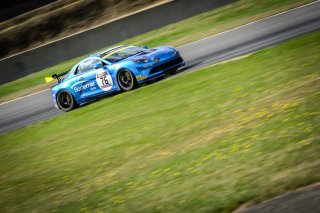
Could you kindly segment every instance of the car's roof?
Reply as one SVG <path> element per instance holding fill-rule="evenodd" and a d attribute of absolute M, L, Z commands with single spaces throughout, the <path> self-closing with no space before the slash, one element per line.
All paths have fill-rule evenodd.
<path fill-rule="evenodd" d="M 64 79 L 66 79 L 73 76 L 74 70 L 75 72 L 74 68 L 76 66 L 83 61 L 89 58 L 93 58 L 95 57 L 99 58 L 103 58 L 103 56 L 107 55 L 114 51 L 127 47 L 127 45 L 120 45 L 118 46 L 117 46 L 109 48 L 106 49 L 101 52 L 99 52 L 92 54 L 87 57 L 83 59 L 75 65 L 74 66 L 74 67 L 69 70 L 68 74 L 66 75 Z"/>
<path fill-rule="evenodd" d="M 108 48 L 100 52 L 95 53 L 89 56 L 89 57 L 93 57 L 93 56 L 102 58 L 103 56 L 107 55 L 116 50 L 126 47 L 126 45 L 120 45 L 118 46 L 113 47 L 109 48 Z"/>

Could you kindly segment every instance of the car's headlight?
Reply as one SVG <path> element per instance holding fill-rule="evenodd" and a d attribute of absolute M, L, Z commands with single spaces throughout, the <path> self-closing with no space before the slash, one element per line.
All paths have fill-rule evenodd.
<path fill-rule="evenodd" d="M 147 58 L 145 59 L 138 59 L 134 61 L 137 63 L 146 63 L 150 61 L 151 60 Z"/>

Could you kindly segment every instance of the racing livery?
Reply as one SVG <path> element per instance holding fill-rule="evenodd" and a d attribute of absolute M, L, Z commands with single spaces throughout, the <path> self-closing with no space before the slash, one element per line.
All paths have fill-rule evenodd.
<path fill-rule="evenodd" d="M 52 87 L 52 97 L 55 106 L 64 111 L 69 111 L 73 109 L 77 106 L 97 98 L 119 91 L 125 91 L 132 90 L 140 84 L 153 79 L 175 71 L 180 67 L 184 66 L 185 62 L 181 57 L 179 52 L 173 46 L 163 46 L 151 49 L 144 47 L 129 46 L 121 45 L 90 56 L 84 59 L 72 67 L 69 71 L 59 74 L 55 74 L 45 80 L 48 82 L 54 79 L 58 79 L 58 84 Z"/>

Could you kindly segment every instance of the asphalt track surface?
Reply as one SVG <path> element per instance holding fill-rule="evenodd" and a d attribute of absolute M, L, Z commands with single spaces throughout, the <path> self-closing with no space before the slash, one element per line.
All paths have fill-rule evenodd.
<path fill-rule="evenodd" d="M 317 31 L 320 29 L 320 0 L 319 1 L 273 16 L 227 31 L 223 33 L 182 46 L 178 48 L 187 64 L 178 75 L 209 65 L 250 53 L 254 52 L 281 42 L 310 32 Z M 47 90 L 42 92 L 9 102 L 0 105 L 0 134 L 1 134 L 44 120 L 51 118 L 63 113 L 53 107 L 51 97 L 51 92 Z"/>
<path fill-rule="evenodd" d="M 312 185 L 304 187 L 294 191 L 276 197 L 245 209 L 239 209 L 233 213 L 320 213 L 320 182 Z"/>

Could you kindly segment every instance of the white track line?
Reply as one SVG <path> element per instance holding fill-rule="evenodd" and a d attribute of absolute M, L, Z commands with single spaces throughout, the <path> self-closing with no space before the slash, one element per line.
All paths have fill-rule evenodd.
<path fill-rule="evenodd" d="M 37 92 L 24 96 L 11 100 L 1 103 L 0 102 L 0 106 L 14 101 L 28 97 L 34 95 L 44 92 L 49 90 L 51 89 L 47 89 Z"/>
<path fill-rule="evenodd" d="M 179 46 L 180 47 L 186 46 L 196 42 L 208 39 L 212 37 L 220 35 L 234 30 L 239 29 L 243 27 L 263 21 L 267 20 L 273 17 L 281 15 L 289 12 L 292 11 L 308 6 L 320 2 L 320 0 L 316 0 L 316 1 L 303 5 L 299 6 L 298 7 L 287 10 L 284 11 L 267 17 L 251 22 L 247 23 L 231 29 L 206 37 L 199 40 L 195 41 Z"/>
<path fill-rule="evenodd" d="M 180 46 L 178 48 L 192 44 L 200 41 L 208 39 L 212 37 L 216 36 L 232 31 L 249 25 L 263 21 L 279 15 L 287 13 L 291 11 L 311 5 L 320 2 L 320 0 L 316 0 L 316 1 L 291 9 L 275 14 L 249 23 L 233 28 L 223 32 L 218 33 L 214 35 L 209 36 L 196 41 L 191 42 Z M 0 103 L 0 106 L 17 100 L 24 98 L 41 93 L 50 89 L 46 89 L 35 93 L 34 93 L 21 97 L 2 103 Z"/>

